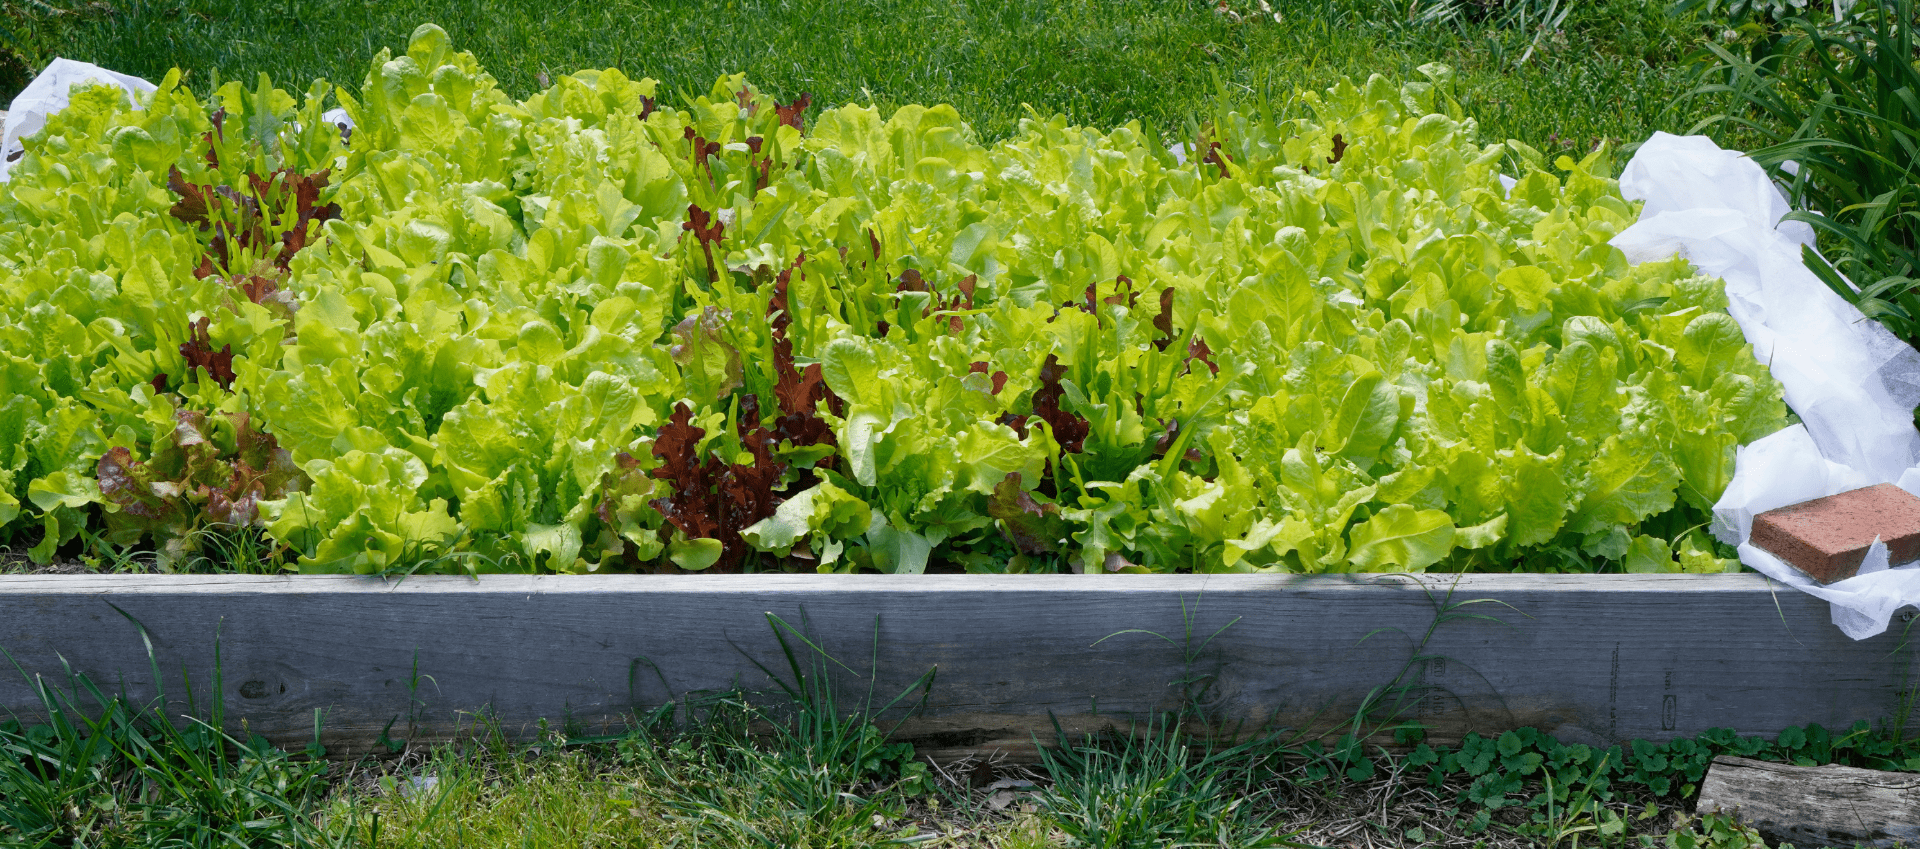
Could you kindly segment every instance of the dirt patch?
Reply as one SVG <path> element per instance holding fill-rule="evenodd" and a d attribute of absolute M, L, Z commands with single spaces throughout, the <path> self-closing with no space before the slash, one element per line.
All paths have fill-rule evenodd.
<path fill-rule="evenodd" d="M 151 555 L 137 555 L 124 561 L 121 568 L 99 569 L 79 559 L 57 557 L 47 564 L 35 563 L 27 554 L 28 547 L 0 547 L 0 575 L 42 575 L 46 574 L 65 575 L 119 573 L 158 574 L 160 571 Z"/>

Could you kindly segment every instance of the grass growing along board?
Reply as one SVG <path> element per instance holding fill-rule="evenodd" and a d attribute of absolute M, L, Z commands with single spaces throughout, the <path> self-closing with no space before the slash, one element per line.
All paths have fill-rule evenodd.
<path fill-rule="evenodd" d="M 735 690 L 704 693 L 634 714 L 630 731 L 598 737 L 558 729 L 519 746 L 482 713 L 461 745 L 426 747 L 394 740 L 388 758 L 329 763 L 317 741 L 291 753 L 243 732 L 222 734 L 220 696 L 177 725 L 156 688 L 152 703 L 102 688 L 70 669 L 36 682 L 43 720 L 0 724 L 0 840 L 113 845 L 212 845 L 239 840 L 250 846 L 431 846 L 503 840 L 579 846 L 670 845 L 677 839 L 878 845 L 908 837 L 937 846 L 1151 845 L 1232 834 L 1231 845 L 1328 845 L 1364 826 L 1385 844 L 1412 846 L 1555 845 L 1578 833 L 1603 846 L 1764 846 L 1728 819 L 1686 817 L 1710 758 L 1725 753 L 1802 764 L 1840 763 L 1906 771 L 1920 768 L 1920 746 L 1859 724 L 1844 733 L 1797 725 L 1770 737 L 1742 736 L 1724 728 L 1665 742 L 1599 747 L 1565 743 L 1529 727 L 1466 739 L 1457 747 L 1428 746 L 1410 725 L 1397 736 L 1412 751 L 1371 750 L 1350 735 L 1327 747 L 1282 732 L 1231 745 L 1192 737 L 1172 717 L 1087 735 L 1059 734 L 1041 771 L 974 759 L 930 765 L 916 760 L 912 745 L 888 742 L 871 700 L 848 712 L 832 699 L 826 656 L 802 651 L 789 665 L 791 704 L 772 703 Z"/>
<path fill-rule="evenodd" d="M 1218 110 L 1180 160 L 1138 124 L 1102 131 L 1036 118 L 1006 141 L 984 145 L 951 107 L 809 111 L 807 97 L 780 103 L 733 76 L 687 102 L 613 70 L 568 75 L 524 101 L 511 98 L 437 27 L 421 26 L 403 56 L 378 55 L 358 93 L 317 83 L 303 96 L 232 82 L 204 104 L 170 75 L 144 111 L 103 90 L 83 94 L 32 143 L 0 201 L 7 386 L 0 518 L 43 559 L 75 546 L 151 547 L 169 564 L 240 537 L 299 571 L 1092 571 L 1718 571 L 1736 567 L 1702 530 L 1737 447 L 1785 424 L 1778 387 L 1749 353 L 1717 284 L 1677 260 L 1629 268 L 1606 240 L 1634 219 L 1601 153 L 1551 163 L 1524 143 L 1481 144 L 1440 66 L 1401 86 L 1379 78 L 1300 96 L 1298 112 Z M 349 132 L 319 119 L 337 101 L 356 119 Z"/>

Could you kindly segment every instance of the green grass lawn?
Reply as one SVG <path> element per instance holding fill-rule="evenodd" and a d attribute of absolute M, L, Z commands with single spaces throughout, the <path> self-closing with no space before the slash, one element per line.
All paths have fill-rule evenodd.
<path fill-rule="evenodd" d="M 10 4 L 13 50 L 32 71 L 57 54 L 157 80 L 175 65 L 188 71 L 187 83 L 205 92 L 214 80 L 265 74 L 292 90 L 317 77 L 356 85 L 380 48 L 399 48 L 422 21 L 440 23 L 517 97 L 539 89 L 541 79 L 589 67 L 619 67 L 630 75 L 655 77 L 672 89 L 703 92 L 721 74 L 744 72 L 760 87 L 784 98 L 810 91 L 817 106 L 869 101 L 887 109 L 907 103 L 952 103 L 989 139 L 1010 134 L 1030 108 L 1101 127 L 1137 120 L 1161 130 L 1177 130 L 1216 100 L 1220 84 L 1234 97 L 1284 97 L 1297 88 L 1324 88 L 1337 76 L 1413 78 L 1421 64 L 1442 61 L 1459 69 L 1461 101 L 1490 141 L 1514 137 L 1548 152 L 1590 148 L 1599 138 L 1636 142 L 1658 128 L 1683 133 L 1708 110 L 1705 104 L 1668 108 L 1686 90 L 1701 26 L 1648 0 L 1595 0 L 1578 4 L 1556 32 L 1500 25 L 1497 16 L 1469 14 L 1483 4 L 1468 0 L 1452 21 L 1411 23 L 1437 0 L 1270 0 L 1274 13 L 1261 12 L 1259 0 L 1226 0 L 1239 21 L 1201 0 L 519 0 L 273 0 L 264 3 L 227 0 L 37 0 Z M 1545 6 L 1540 0 L 1506 0 L 1509 5 Z"/>

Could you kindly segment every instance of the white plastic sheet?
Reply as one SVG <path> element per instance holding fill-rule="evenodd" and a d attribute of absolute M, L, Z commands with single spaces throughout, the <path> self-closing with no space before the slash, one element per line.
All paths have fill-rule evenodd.
<path fill-rule="evenodd" d="M 1889 568 L 1886 547 L 1876 542 L 1856 577 L 1823 586 L 1748 541 L 1755 513 L 1888 481 L 1920 495 L 1920 433 L 1915 432 L 1911 415 L 1920 398 L 1920 353 L 1862 314 L 1803 266 L 1801 247 L 1813 244 L 1813 232 L 1805 223 L 1780 221 L 1790 206 L 1759 165 L 1739 152 L 1722 150 L 1707 138 L 1657 133 L 1638 149 L 1619 182 L 1625 197 L 1646 201 L 1639 221 L 1612 240 L 1633 263 L 1681 255 L 1705 272 L 1725 279 L 1730 313 L 1741 326 L 1756 355 L 1782 384 L 1787 402 L 1804 422 L 1738 449 L 1734 481 L 1714 508 L 1716 537 L 1737 547 L 1742 562 L 1783 583 L 1833 603 L 1833 622 L 1855 640 L 1883 633 L 1897 608 L 1920 603 L 1920 567 Z"/>
<path fill-rule="evenodd" d="M 110 71 L 88 63 L 56 58 L 14 99 L 7 110 L 4 129 L 0 131 L 0 181 L 5 181 L 10 171 L 14 154 L 22 150 L 21 139 L 33 136 L 44 127 L 48 115 L 62 110 L 69 104 L 71 88 L 82 83 L 117 87 L 127 92 L 133 103 L 138 103 L 137 95 L 150 93 L 158 87 L 143 79 Z"/>
<path fill-rule="evenodd" d="M 352 129 L 355 125 L 352 119 L 344 108 L 335 108 L 322 113 L 322 119 L 326 122 Z"/>

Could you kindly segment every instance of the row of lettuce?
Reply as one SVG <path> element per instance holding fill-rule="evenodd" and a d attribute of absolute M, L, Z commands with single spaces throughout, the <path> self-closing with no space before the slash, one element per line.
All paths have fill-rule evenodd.
<path fill-rule="evenodd" d="M 436 27 L 422 26 L 399 58 L 381 52 L 358 93 L 318 83 L 303 95 L 229 82 L 204 103 L 172 76 L 136 107 L 108 89 L 82 90 L 29 146 L 0 197 L 0 531 L 42 560 L 85 548 L 156 551 L 168 565 L 241 539 L 265 542 L 269 564 L 304 571 L 1280 571 L 1420 570 L 1719 571 L 1737 567 L 1702 529 L 1742 445 L 1786 423 L 1780 392 L 1725 312 L 1721 286 L 1678 260 L 1629 267 L 1607 240 L 1634 220 L 1600 155 L 1548 164 L 1520 143 L 1482 145 L 1448 98 L 1445 68 L 1398 87 L 1379 78 L 1303 97 L 1303 118 L 1225 113 L 1176 151 L 1134 125 L 1102 132 L 1035 117 L 1012 139 L 983 145 L 949 107 L 808 109 L 729 78 L 675 108 L 651 82 L 610 70 L 569 75 L 522 102 L 510 98 Z M 332 101 L 352 115 L 351 128 L 322 119 Z"/>

